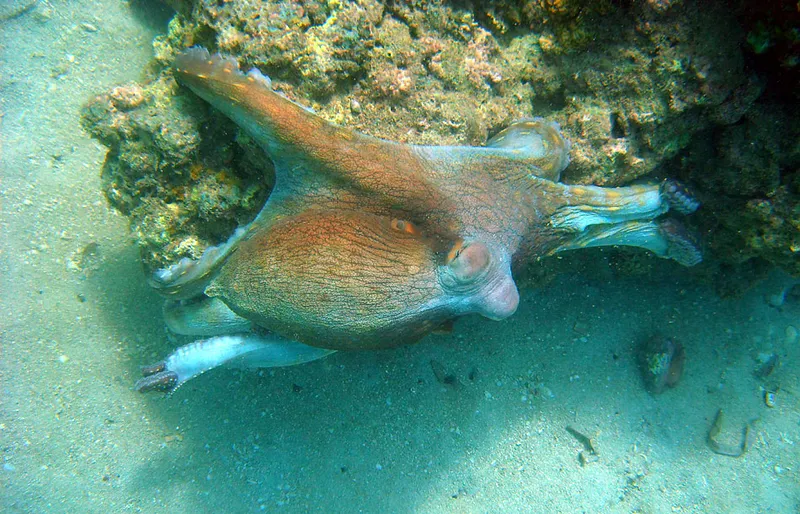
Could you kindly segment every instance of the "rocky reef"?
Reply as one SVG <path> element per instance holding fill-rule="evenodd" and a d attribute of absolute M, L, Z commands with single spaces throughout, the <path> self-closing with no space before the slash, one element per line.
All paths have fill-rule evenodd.
<path fill-rule="evenodd" d="M 264 203 L 271 188 L 272 163 L 243 136 L 237 137 L 236 127 L 178 88 L 172 77 L 163 74 L 146 86 L 130 85 L 117 87 L 106 94 L 95 97 L 83 109 L 83 123 L 94 136 L 109 148 L 102 172 L 102 181 L 109 203 L 130 218 L 132 230 L 141 248 L 145 264 L 162 266 L 180 257 L 198 258 L 207 246 L 221 242 L 239 225 L 250 221 Z"/>
<path fill-rule="evenodd" d="M 752 269 L 752 261 L 773 263 L 800 275 L 800 142 L 797 115 L 786 108 L 797 104 L 796 88 L 776 88 L 777 75 L 798 66 L 792 59 L 796 13 L 781 13 L 782 6 L 753 8 L 748 2 L 651 0 L 640 2 L 564 0 L 446 2 L 442 0 L 335 1 L 172 0 L 176 14 L 166 34 L 154 41 L 155 59 L 147 84 L 122 86 L 90 100 L 83 112 L 84 127 L 110 149 L 103 171 L 107 197 L 113 206 L 129 216 L 148 265 L 160 266 L 185 256 L 194 257 L 256 214 L 271 188 L 271 164 L 231 123 L 175 83 L 168 65 L 178 50 L 198 44 L 236 57 L 243 68 L 258 67 L 286 97 L 308 106 L 328 120 L 379 137 L 417 144 L 480 144 L 516 119 L 538 115 L 558 122 L 573 145 L 565 182 L 616 186 L 641 179 L 678 176 L 692 185 L 706 205 L 695 218 L 711 254 L 703 274 L 718 275 L 718 269 Z"/>

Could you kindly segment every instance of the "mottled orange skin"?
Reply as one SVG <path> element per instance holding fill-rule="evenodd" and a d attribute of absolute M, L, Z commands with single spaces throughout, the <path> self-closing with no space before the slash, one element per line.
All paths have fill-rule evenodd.
<path fill-rule="evenodd" d="M 201 49 L 191 49 L 176 57 L 175 72 L 177 79 L 231 118 L 258 141 L 276 165 L 276 183 L 269 200 L 242 240 L 219 253 L 223 256 L 196 273 L 205 295 L 221 298 L 235 313 L 289 339 L 324 348 L 351 349 L 386 347 L 415 341 L 455 317 L 475 312 L 496 320 L 512 315 L 520 300 L 510 271 L 513 262 L 570 248 L 576 233 L 584 230 L 581 212 L 596 210 L 609 216 L 621 206 L 634 214 L 641 204 L 653 203 L 652 188 L 623 188 L 616 191 L 567 186 L 556 181 L 568 161 L 568 146 L 555 125 L 537 119 L 518 123 L 494 138 L 487 147 L 416 147 L 382 140 L 332 125 L 273 91 L 265 78 L 256 72 L 242 74 L 233 60 L 211 55 Z M 185 285 L 164 284 L 166 294 L 199 290 L 189 279 Z M 585 234 L 571 247 L 582 247 L 594 239 Z M 651 218 L 664 211 L 650 205 L 647 215 Z"/>
<path fill-rule="evenodd" d="M 391 346 L 419 338 L 449 318 L 447 309 L 437 301 L 444 293 L 437 279 L 434 263 L 441 259 L 421 236 L 393 228 L 390 220 L 372 215 L 348 211 L 313 211 L 305 212 L 273 225 L 270 230 L 259 231 L 241 245 L 205 293 L 219 296 L 237 313 L 290 339 L 300 341 L 316 340 L 326 347 L 360 347 L 380 340 L 382 346 Z M 431 305 L 429 309 L 410 312 L 412 305 Z"/>
<path fill-rule="evenodd" d="M 176 64 L 176 74 L 180 80 L 231 117 L 258 139 L 280 169 L 284 160 L 303 164 L 304 168 L 280 175 L 269 206 L 274 216 L 285 211 L 292 215 L 311 206 L 330 209 L 350 209 L 411 220 L 426 233 L 455 240 L 467 233 L 507 234 L 518 242 L 530 227 L 538 224 L 563 202 L 564 186 L 546 178 L 556 176 L 560 171 L 567 147 L 558 131 L 540 123 L 552 150 L 543 157 L 529 157 L 521 152 L 512 158 L 507 153 L 485 152 L 486 148 L 451 147 L 456 154 L 425 158 L 415 147 L 374 138 L 329 123 L 296 104 L 269 90 L 257 79 L 239 74 L 235 62 L 212 57 L 210 61 L 179 59 Z M 553 202 L 542 202 L 542 189 L 550 192 Z"/>

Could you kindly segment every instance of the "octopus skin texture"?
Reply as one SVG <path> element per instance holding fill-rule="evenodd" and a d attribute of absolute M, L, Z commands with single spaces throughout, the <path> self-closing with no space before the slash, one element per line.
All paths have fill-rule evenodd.
<path fill-rule="evenodd" d="M 617 188 L 562 184 L 559 176 L 569 162 L 569 144 L 555 123 L 533 118 L 515 122 L 481 147 L 408 145 L 382 140 L 331 124 L 272 90 L 270 81 L 257 70 L 241 73 L 235 60 L 192 47 L 177 56 L 173 64 L 176 79 L 235 122 L 259 143 L 275 165 L 275 187 L 256 220 L 236 231 L 225 244 L 207 249 L 200 259 L 182 261 L 155 273 L 150 282 L 165 299 L 164 315 L 168 327 L 176 333 L 200 337 L 154 365 L 145 367 L 135 389 L 172 391 L 194 376 L 223 364 L 247 366 L 284 366 L 322 358 L 334 351 L 386 348 L 416 341 L 458 317 L 475 313 L 494 320 L 506 319 L 516 311 L 520 297 L 511 271 L 515 266 L 563 251 L 597 246 L 632 245 L 691 267 L 702 259 L 697 244 L 675 219 L 662 217 L 669 209 L 687 215 L 700 206 L 681 184 L 674 181 Z"/>

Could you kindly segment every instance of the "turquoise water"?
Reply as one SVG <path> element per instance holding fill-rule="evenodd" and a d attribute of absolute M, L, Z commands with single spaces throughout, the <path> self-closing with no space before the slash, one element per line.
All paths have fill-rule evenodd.
<path fill-rule="evenodd" d="M 106 151 L 80 129 L 78 112 L 88 97 L 118 84 L 138 79 L 152 57 L 151 40 L 164 31 L 169 12 L 152 12 L 154 5 L 107 2 L 39 2 L 32 10 L 0 24 L 0 281 L 0 345 L 2 358 L 0 404 L 0 506 L 7 512 L 696 512 L 795 512 L 800 504 L 800 410 L 798 377 L 800 306 L 784 295 L 797 281 L 777 270 L 739 298 L 719 298 L 713 286 L 690 279 L 679 266 L 663 261 L 651 275 L 625 276 L 612 272 L 613 251 L 564 257 L 561 274 L 547 284 L 522 283 L 520 309 L 507 321 L 493 322 L 477 317 L 459 320 L 452 334 L 430 336 L 417 345 L 388 351 L 338 354 L 300 367 L 255 371 L 219 369 L 195 379 L 168 398 L 132 391 L 142 365 L 157 360 L 179 344 L 164 330 L 160 299 L 147 285 L 125 218 L 111 209 L 102 194 L 99 173 Z M 653 332 L 677 339 L 686 350 L 685 371 L 677 386 L 655 397 L 645 390 L 635 357 L 636 344 Z M 715 440 L 735 448 L 745 426 L 750 426 L 750 445 L 739 458 L 713 453 L 706 441 L 719 408 L 726 414 Z M 781 364 L 765 379 L 755 376 L 761 357 L 776 354 Z M 596 456 L 567 429 L 568 425 L 591 439 Z M 772 407 L 765 404 L 765 392 L 776 392 Z"/>

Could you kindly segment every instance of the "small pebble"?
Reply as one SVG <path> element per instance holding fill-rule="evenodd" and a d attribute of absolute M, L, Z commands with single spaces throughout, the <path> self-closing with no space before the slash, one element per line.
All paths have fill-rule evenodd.
<path fill-rule="evenodd" d="M 792 325 L 788 325 L 785 330 L 785 340 L 787 344 L 794 344 L 798 339 L 798 329 Z"/>
<path fill-rule="evenodd" d="M 761 352 L 756 358 L 758 365 L 753 374 L 758 378 L 766 378 L 774 371 L 778 364 L 779 360 L 777 354 Z"/>
<path fill-rule="evenodd" d="M 775 406 L 776 398 L 776 393 L 771 391 L 766 391 L 764 395 L 764 401 L 767 407 L 772 408 Z"/>
<path fill-rule="evenodd" d="M 10 472 L 14 472 L 15 471 L 15 467 L 13 464 L 9 463 L 4 463 L 3 469 L 6 471 Z"/>
<path fill-rule="evenodd" d="M 768 295 L 766 299 L 768 304 L 774 307 L 781 307 L 784 303 L 785 299 L 785 295 L 783 291 L 775 294 Z"/>

